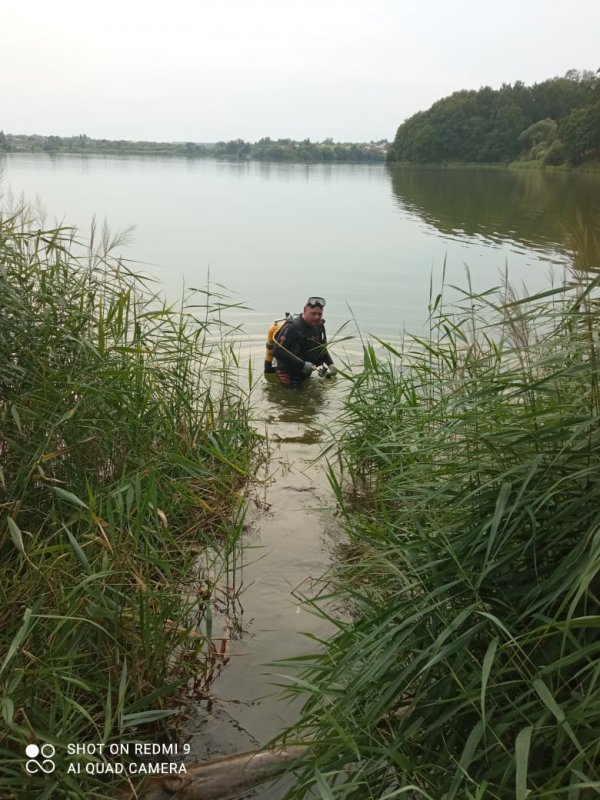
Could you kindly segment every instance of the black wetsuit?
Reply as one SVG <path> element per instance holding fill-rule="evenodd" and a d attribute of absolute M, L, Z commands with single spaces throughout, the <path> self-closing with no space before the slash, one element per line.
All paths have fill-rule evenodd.
<path fill-rule="evenodd" d="M 322 364 L 331 365 L 333 361 L 327 349 L 327 343 L 325 329 L 323 321 L 314 326 L 308 326 L 300 315 L 285 322 L 275 337 L 273 354 L 276 361 L 276 371 L 279 379 L 282 383 L 296 385 L 310 375 L 303 375 L 303 369 L 305 362 L 310 362 L 317 366 Z"/>

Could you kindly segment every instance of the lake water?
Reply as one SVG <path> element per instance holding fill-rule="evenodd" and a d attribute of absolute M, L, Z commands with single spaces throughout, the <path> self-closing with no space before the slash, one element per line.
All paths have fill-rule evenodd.
<path fill-rule="evenodd" d="M 50 226 L 55 220 L 87 230 L 93 215 L 113 230 L 136 226 L 129 245 L 120 252 L 156 277 L 159 285 L 173 300 L 187 287 L 223 284 L 248 310 L 236 315 L 245 325 L 244 346 L 261 368 L 266 330 L 274 317 L 299 309 L 310 294 L 325 295 L 329 336 L 350 319 L 349 331 L 395 339 L 403 329 L 417 330 L 426 318 L 431 277 L 437 292 L 445 263 L 446 283 L 464 286 L 467 265 L 476 291 L 496 286 L 505 267 L 516 285 L 524 280 L 532 291 L 547 286 L 551 268 L 558 272 L 569 262 L 570 241 L 582 225 L 597 233 L 600 176 L 518 171 L 414 169 L 388 169 L 382 165 L 300 165 L 143 158 L 59 157 L 36 154 L 0 156 L 5 204 L 11 195 L 42 203 Z M 343 380 L 314 380 L 299 393 L 283 393 L 281 387 L 260 379 L 255 390 L 256 427 L 269 438 L 272 457 L 247 511 L 247 532 L 235 564 L 225 572 L 228 585 L 214 607 L 231 661 L 214 682 L 211 704 L 198 706 L 188 725 L 195 758 L 261 747 L 295 718 L 298 706 L 279 701 L 272 694 L 285 668 L 266 666 L 271 662 L 311 652 L 316 645 L 299 631 L 326 638 L 332 627 L 311 615 L 300 601 L 327 567 L 335 563 L 341 535 L 328 485 L 316 457 L 330 440 L 327 430 L 345 388 Z M 281 797 L 281 787 L 256 789 L 247 796 L 270 800 Z M 598 253 L 589 242 L 586 259 L 599 264 Z"/>
<path fill-rule="evenodd" d="M 179 297 L 183 287 L 206 287 L 207 281 L 227 287 L 236 301 L 249 306 L 243 316 L 248 344 L 259 353 L 270 321 L 288 311 L 299 311 L 305 298 L 313 293 L 327 297 L 326 317 L 330 334 L 354 316 L 361 331 L 395 339 L 403 329 L 416 330 L 426 318 L 430 275 L 437 289 L 445 262 L 447 283 L 465 285 L 465 265 L 470 269 L 473 285 L 478 291 L 498 284 L 500 274 L 507 266 L 512 280 L 536 289 L 546 284 L 549 266 L 563 265 L 568 259 L 569 237 L 580 219 L 597 230 L 600 174 L 567 174 L 532 171 L 389 169 L 382 165 L 310 165 L 155 158 L 74 157 L 39 154 L 7 154 L 0 157 L 0 193 L 39 202 L 47 211 L 46 222 L 76 225 L 85 235 L 93 218 L 107 222 L 112 232 L 134 226 L 129 245 L 119 251 L 156 277 L 169 297 Z"/>

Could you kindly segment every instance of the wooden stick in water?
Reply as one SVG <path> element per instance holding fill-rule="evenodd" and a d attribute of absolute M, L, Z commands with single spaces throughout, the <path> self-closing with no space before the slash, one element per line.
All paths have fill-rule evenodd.
<path fill-rule="evenodd" d="M 146 783 L 142 789 L 133 795 L 129 793 L 120 797 L 137 798 L 141 800 L 232 800 L 248 789 L 269 779 L 284 771 L 289 764 L 306 752 L 307 746 L 291 746 L 286 748 L 247 752 L 222 756 L 205 762 L 189 765 L 186 774 L 174 776 L 155 777 Z"/>

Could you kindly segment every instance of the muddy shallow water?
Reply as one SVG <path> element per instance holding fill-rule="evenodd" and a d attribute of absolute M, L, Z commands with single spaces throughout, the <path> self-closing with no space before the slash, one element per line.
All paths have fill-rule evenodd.
<path fill-rule="evenodd" d="M 319 645 L 303 633 L 326 639 L 334 627 L 303 604 L 303 597 L 314 597 L 322 586 L 319 580 L 335 559 L 336 546 L 342 536 L 335 512 L 335 506 L 320 454 L 330 441 L 328 427 L 336 413 L 342 389 L 342 381 L 314 378 L 300 390 L 292 391 L 265 377 L 255 391 L 256 429 L 268 437 L 271 455 L 262 477 L 267 479 L 252 495 L 246 517 L 246 528 L 235 564 L 227 570 L 228 601 L 216 604 L 215 625 L 228 640 L 227 651 L 230 659 L 211 685 L 210 701 L 199 704 L 189 724 L 193 759 L 202 760 L 223 754 L 261 748 L 298 717 L 300 702 L 284 699 L 278 684 L 284 684 L 291 671 L 271 662 L 313 652 Z M 273 786 L 257 787 L 244 796 L 260 800 L 275 800 L 283 795 L 283 781 Z"/>

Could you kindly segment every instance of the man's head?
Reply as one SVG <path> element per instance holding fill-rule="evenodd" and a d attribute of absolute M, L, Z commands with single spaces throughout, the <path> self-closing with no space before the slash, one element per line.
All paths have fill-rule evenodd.
<path fill-rule="evenodd" d="M 312 327 L 317 325 L 321 322 L 323 314 L 323 309 L 325 305 L 325 299 L 317 296 L 310 296 L 308 299 L 304 307 L 302 317 L 306 324 Z"/>

